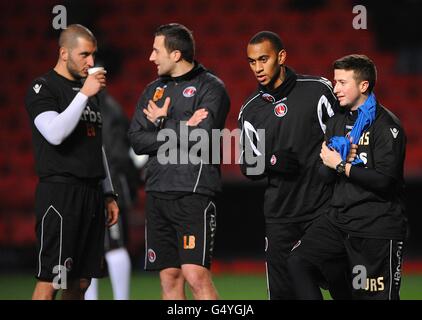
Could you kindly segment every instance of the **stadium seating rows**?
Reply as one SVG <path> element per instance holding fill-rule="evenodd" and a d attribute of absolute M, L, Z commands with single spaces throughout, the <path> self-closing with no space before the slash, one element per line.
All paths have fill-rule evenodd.
<path fill-rule="evenodd" d="M 288 61 L 298 72 L 310 74 L 321 74 L 332 80 L 331 64 L 334 59 L 353 52 L 365 53 L 373 59 L 378 66 L 379 80 L 376 91 L 378 98 L 401 118 L 409 138 L 406 165 L 406 173 L 420 173 L 422 168 L 422 139 L 419 133 L 419 121 L 422 117 L 422 75 L 411 76 L 398 74 L 395 69 L 397 58 L 395 54 L 376 51 L 374 34 L 369 31 L 352 29 L 351 23 L 353 16 L 348 6 L 335 1 L 328 1 L 325 8 L 305 13 L 294 10 L 284 1 L 265 1 L 265 9 L 259 0 L 246 0 L 241 2 L 220 0 L 210 1 L 184 0 L 176 3 L 162 0 L 148 1 L 122 0 L 118 2 L 96 0 L 96 5 L 100 8 L 95 28 L 101 50 L 102 41 L 118 49 L 124 56 L 121 72 L 109 82 L 109 91 L 122 104 L 129 117 L 133 114 L 136 102 L 145 85 L 155 78 L 155 69 L 148 61 L 152 40 L 152 35 L 158 24 L 176 21 L 186 24 L 193 30 L 197 41 L 197 58 L 224 80 L 231 96 L 232 106 L 227 125 L 231 129 L 236 127 L 237 114 L 243 101 L 255 86 L 255 81 L 248 69 L 245 54 L 245 44 L 257 30 L 270 29 L 281 34 L 288 52 Z M 24 9 L 11 2 L 3 11 L 4 18 L 0 22 L 0 64 L 5 76 L 0 79 L 0 231 L 5 227 L 4 218 L 20 212 L 29 212 L 33 206 L 33 197 L 36 180 L 34 173 L 29 121 L 23 106 L 25 91 L 31 80 L 53 66 L 57 57 L 57 38 L 50 35 L 52 1 L 39 2 L 23 0 Z M 239 172 L 235 165 L 222 167 L 227 176 L 237 176 Z"/>

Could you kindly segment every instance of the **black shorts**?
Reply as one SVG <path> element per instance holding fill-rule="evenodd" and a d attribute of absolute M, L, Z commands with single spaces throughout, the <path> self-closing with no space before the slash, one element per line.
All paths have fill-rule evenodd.
<path fill-rule="evenodd" d="M 326 215 L 323 215 L 311 226 L 301 240 L 299 245 L 292 251 L 292 255 L 297 255 L 309 261 L 319 268 L 324 275 L 327 273 L 327 264 L 334 259 L 341 261 L 347 259 L 353 298 L 360 299 L 372 299 L 395 300 L 399 299 L 399 292 L 401 280 L 402 255 L 404 243 L 400 240 L 363 238 L 350 235 L 334 225 L 330 222 Z"/>
<path fill-rule="evenodd" d="M 103 277 L 104 261 L 104 234 L 105 228 L 104 199 L 100 184 L 39 182 L 36 190 L 35 209 L 36 216 L 37 258 L 36 278 L 43 281 L 54 282 L 60 278 L 64 280 L 63 271 L 67 279 L 90 278 Z"/>
<path fill-rule="evenodd" d="M 216 205 L 212 198 L 208 196 L 197 194 L 191 194 L 185 195 L 176 199 L 165 199 L 159 198 L 147 193 L 146 211 L 145 270 L 160 270 L 173 267 L 178 269 L 184 264 L 195 264 L 210 268 L 214 244 L 214 240 L 216 229 Z"/>

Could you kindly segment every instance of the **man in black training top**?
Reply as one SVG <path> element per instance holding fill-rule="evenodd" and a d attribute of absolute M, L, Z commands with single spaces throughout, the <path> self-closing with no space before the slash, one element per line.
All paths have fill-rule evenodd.
<path fill-rule="evenodd" d="M 150 60 L 156 65 L 159 78 L 146 87 L 138 103 L 129 131 L 129 135 L 135 154 L 149 154 L 149 160 L 146 166 L 146 246 L 145 269 L 150 270 L 160 270 L 160 276 L 163 299 L 185 299 L 185 279 L 188 283 L 195 299 L 217 299 L 217 293 L 212 283 L 210 270 L 216 224 L 216 207 L 214 198 L 217 192 L 221 191 L 220 170 L 218 164 L 210 164 L 203 158 L 204 154 L 191 154 L 192 141 L 188 141 L 188 136 L 194 129 L 198 133 L 205 132 L 211 143 L 219 143 L 211 139 L 211 129 L 223 129 L 230 102 L 223 82 L 194 60 L 194 41 L 191 31 L 179 24 L 167 24 L 159 27 L 156 31 Z M 159 141 L 167 134 L 177 142 L 167 149 L 169 142 Z M 176 151 L 176 157 L 169 164 L 165 159 L 167 151 L 171 155 Z M 186 155 L 186 161 L 181 160 Z"/>
<path fill-rule="evenodd" d="M 316 270 L 326 273 L 326 264 L 328 260 L 345 258 L 349 261 L 348 270 L 349 282 L 354 299 L 399 299 L 403 247 L 407 229 L 407 220 L 404 214 L 403 193 L 403 168 L 405 156 L 406 137 L 399 120 L 377 101 L 373 92 L 376 80 L 376 67 L 370 59 L 363 55 L 348 55 L 334 62 L 335 93 L 344 112 L 336 115 L 327 122 L 326 140 L 322 145 L 320 156 L 323 162 L 320 171 L 321 179 L 334 185 L 334 192 L 328 212 L 312 225 L 301 240 L 301 244 L 294 249 L 288 261 L 298 299 L 321 299 L 321 295 L 317 287 Z M 349 148 L 358 148 L 351 158 Z"/>
<path fill-rule="evenodd" d="M 37 172 L 40 179 L 36 192 L 35 204 L 37 245 L 37 265 L 36 276 L 38 280 L 33 295 L 33 299 L 53 299 L 58 289 L 63 289 L 62 299 L 83 299 L 91 278 L 101 277 L 104 252 L 104 229 L 105 223 L 104 204 L 108 214 L 108 226 L 115 224 L 118 218 L 118 210 L 111 182 L 105 171 L 106 159 L 102 149 L 101 116 L 97 94 L 106 84 L 105 74 L 101 70 L 88 76 L 88 69 L 94 66 L 94 55 L 97 49 L 97 42 L 91 31 L 80 25 L 71 25 L 61 33 L 59 41 L 59 57 L 55 68 L 32 82 L 26 97 L 26 108 L 30 116 Z M 86 77 L 85 83 L 80 81 Z"/>

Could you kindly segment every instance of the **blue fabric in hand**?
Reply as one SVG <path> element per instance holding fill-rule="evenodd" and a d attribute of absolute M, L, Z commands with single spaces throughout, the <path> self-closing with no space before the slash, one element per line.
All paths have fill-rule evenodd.
<path fill-rule="evenodd" d="M 350 132 L 350 138 L 338 136 L 332 137 L 329 142 L 328 147 L 332 148 L 339 152 L 341 156 L 343 161 L 347 161 L 347 156 L 350 150 L 350 144 L 358 144 L 360 138 L 363 132 L 372 124 L 375 119 L 376 111 L 376 100 L 375 96 L 372 92 L 366 100 L 358 109 L 358 116 L 352 129 Z M 351 165 L 356 165 L 364 162 L 357 156 Z"/>

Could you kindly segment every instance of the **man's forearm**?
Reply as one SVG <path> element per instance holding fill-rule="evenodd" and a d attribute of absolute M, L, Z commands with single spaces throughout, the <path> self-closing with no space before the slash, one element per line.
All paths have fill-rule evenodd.
<path fill-rule="evenodd" d="M 50 143 L 54 145 L 60 145 L 73 131 L 79 122 L 82 113 L 86 106 L 88 99 L 88 97 L 81 93 L 78 93 L 66 109 L 60 113 L 53 111 L 47 111 L 40 114 L 35 118 L 34 123 L 36 127 L 43 137 Z"/>

